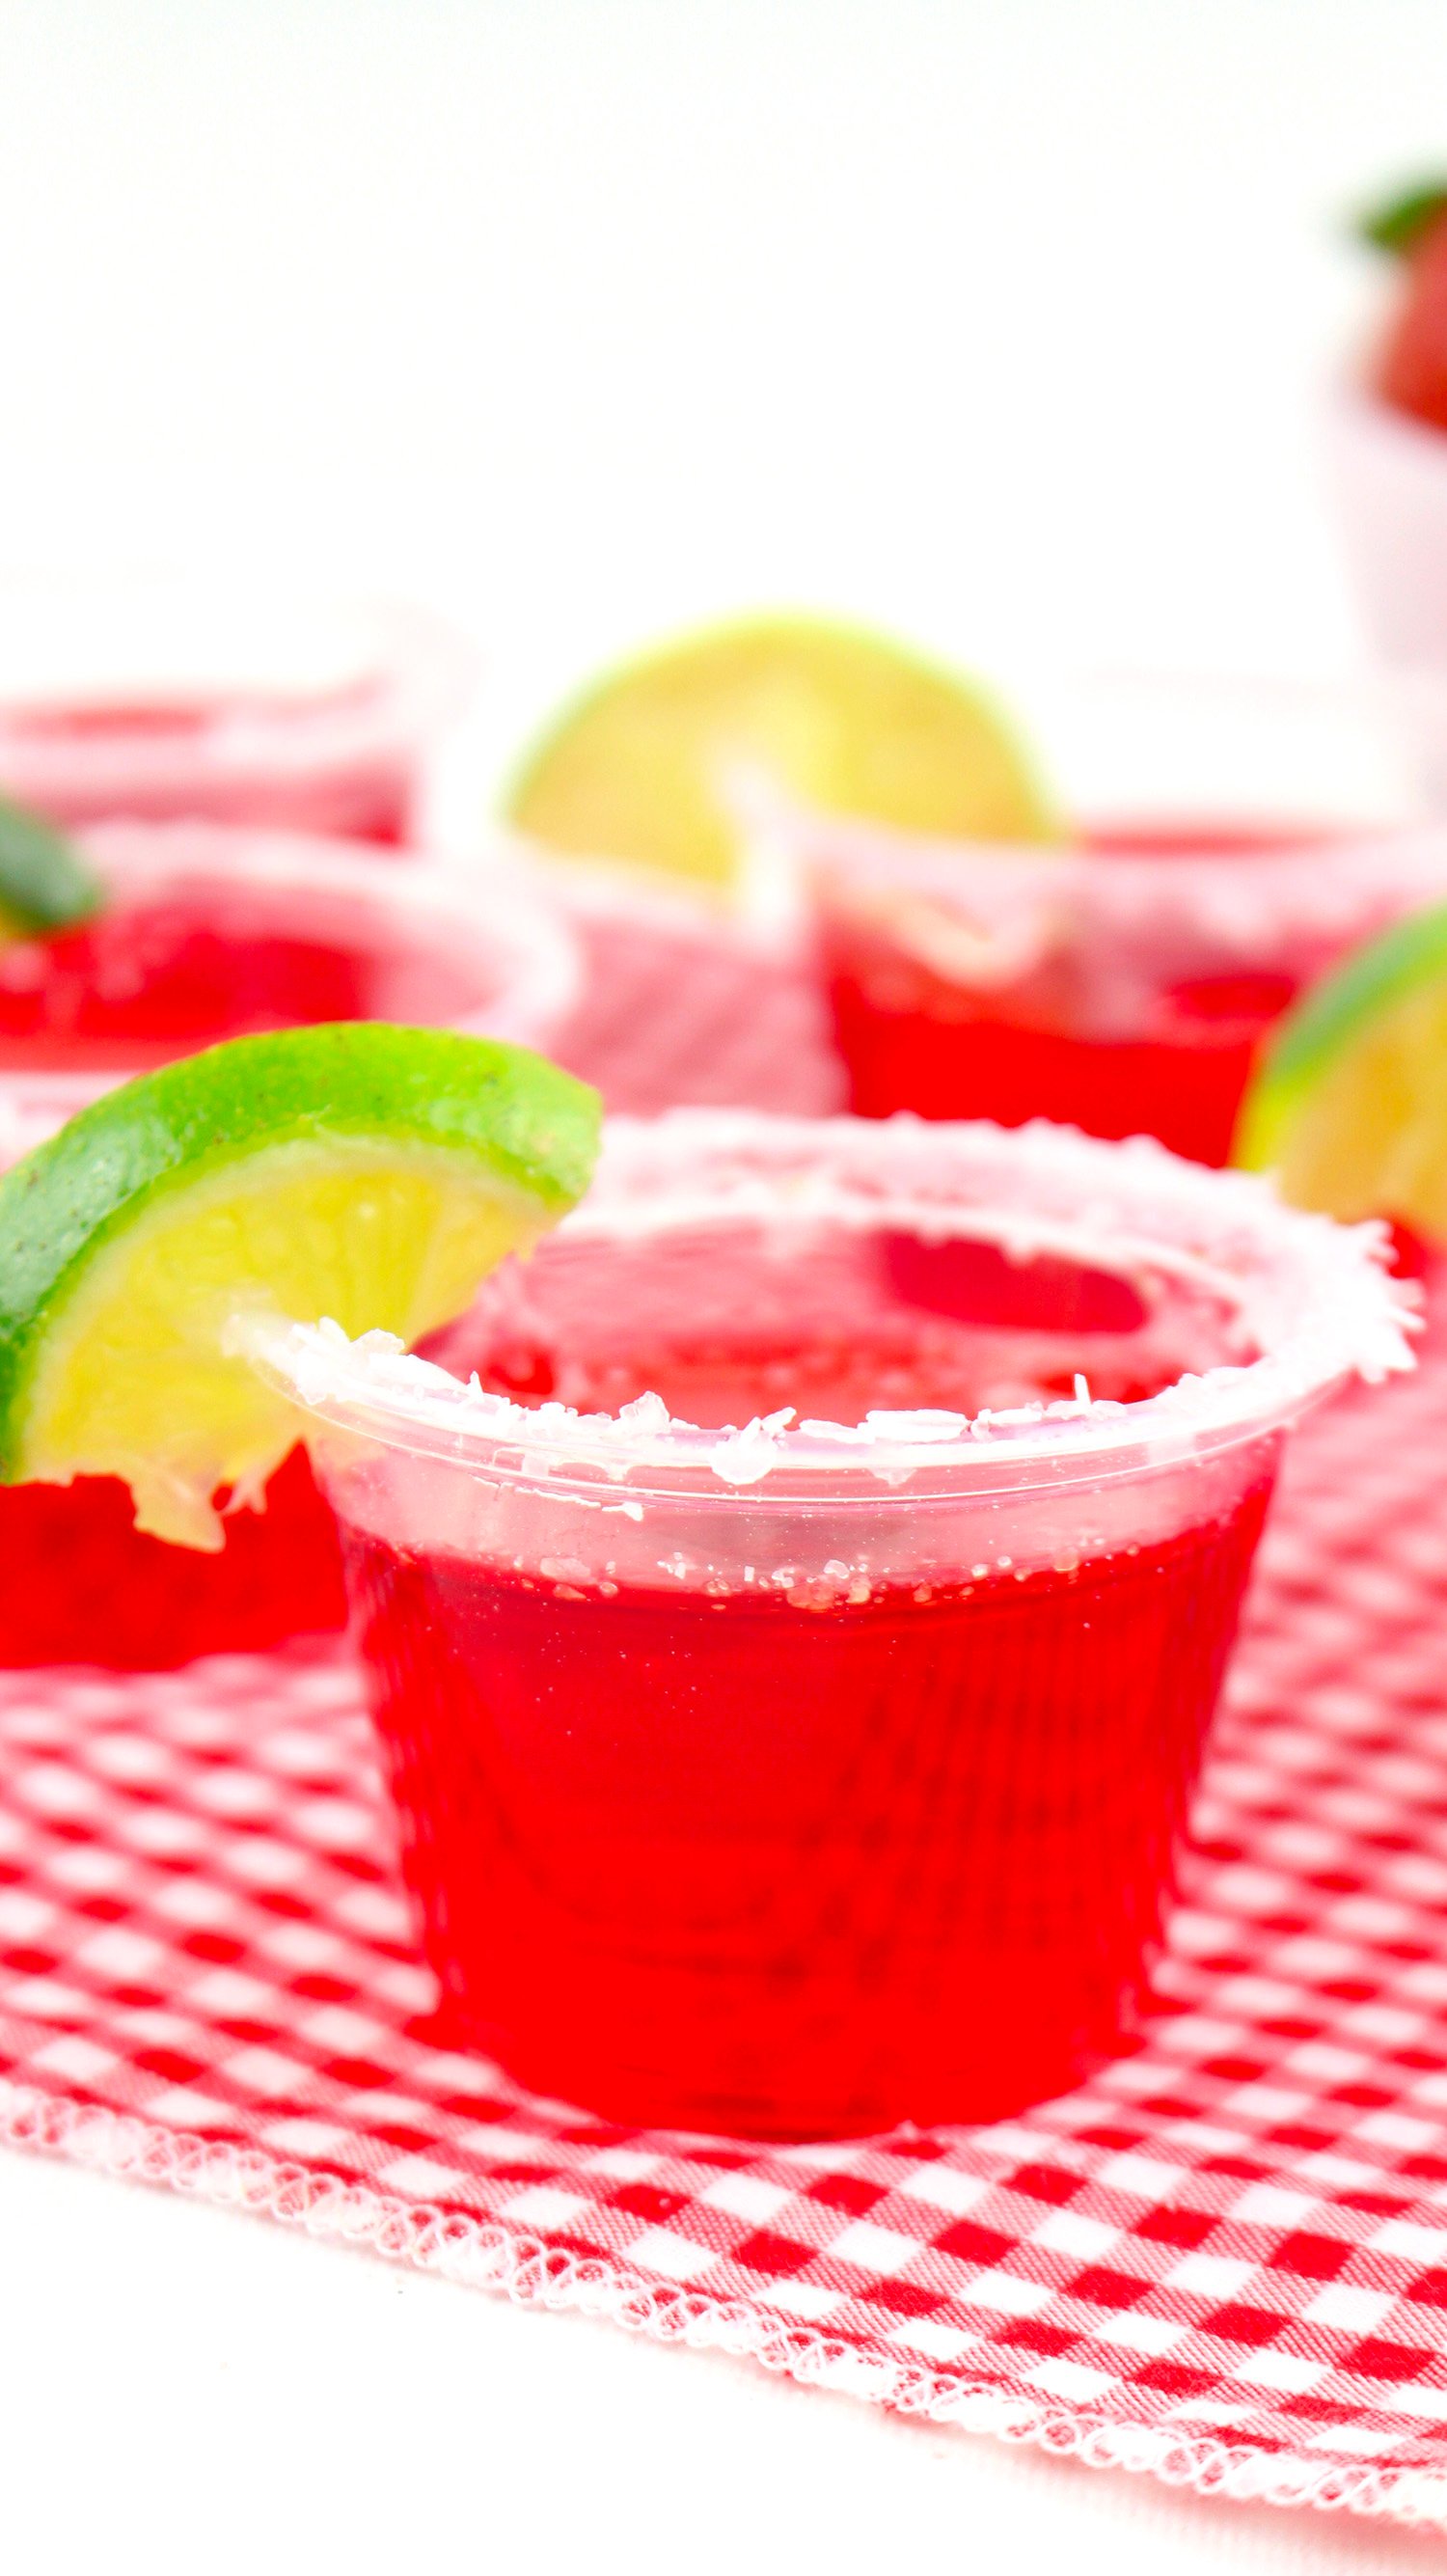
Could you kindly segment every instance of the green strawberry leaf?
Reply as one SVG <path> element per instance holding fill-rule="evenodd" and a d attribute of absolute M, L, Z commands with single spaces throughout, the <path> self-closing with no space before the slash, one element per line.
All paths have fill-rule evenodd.
<path fill-rule="evenodd" d="M 1447 214 L 1447 178 L 1435 178 L 1414 183 L 1363 213 L 1356 222 L 1359 235 L 1370 244 L 1396 257 L 1406 257 L 1441 217 Z"/>

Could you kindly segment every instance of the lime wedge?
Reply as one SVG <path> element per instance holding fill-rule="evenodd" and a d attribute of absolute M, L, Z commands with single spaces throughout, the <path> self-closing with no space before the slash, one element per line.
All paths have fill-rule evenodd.
<path fill-rule="evenodd" d="M 725 802 L 729 771 L 762 770 L 816 807 L 944 836 L 1039 840 L 1057 836 L 1047 800 L 1002 718 L 972 686 L 887 640 L 813 619 L 773 616 L 721 627 L 670 645 L 610 676 L 572 707 L 532 755 L 510 793 L 507 813 L 523 831 L 565 853 L 624 862 L 725 886 L 735 881 L 739 865 L 738 830 Z"/>
<path fill-rule="evenodd" d="M 1274 1170 L 1285 1195 L 1295 1203 L 1348 1220 L 1375 1214 L 1393 1219 L 1435 1242 L 1447 1241 L 1447 906 L 1404 919 L 1328 975 L 1282 1020 L 1250 1088 L 1238 1124 L 1234 1160 L 1252 1168 Z"/>
<path fill-rule="evenodd" d="M 131 1485 L 139 1528 L 210 1550 L 223 1542 L 211 1498 L 221 1484 L 255 1491 L 295 1442 L 296 1418 L 241 1357 L 226 1355 L 227 1326 L 250 1313 L 336 1319 L 350 1335 L 379 1326 L 409 1342 L 465 1309 L 484 1274 L 509 1252 L 527 1249 L 577 1198 L 588 1182 L 598 1137 L 598 1096 L 550 1064 L 518 1048 L 446 1032 L 360 1022 L 240 1038 L 142 1077 L 95 1102 L 0 1181 L 0 1479 L 66 1482 L 80 1473 L 117 1474 Z"/>
<path fill-rule="evenodd" d="M 0 797 L 0 937 L 39 937 L 64 929 L 95 914 L 104 900 L 101 883 L 69 840 L 41 817 Z"/>

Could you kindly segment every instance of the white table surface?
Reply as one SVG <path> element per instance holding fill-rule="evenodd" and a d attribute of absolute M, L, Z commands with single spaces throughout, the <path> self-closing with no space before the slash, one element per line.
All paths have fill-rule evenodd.
<path fill-rule="evenodd" d="M 1343 205 L 1447 152 L 1447 11 L 1421 0 L 659 0 L 12 0 L 0 9 L 0 616 L 5 571 L 225 567 L 410 589 L 461 616 L 489 653 L 484 765 L 560 682 L 633 637 L 757 599 L 819 603 L 898 625 L 1002 674 L 1030 659 L 1342 673 L 1360 650 L 1317 461 L 1320 394 L 1370 305 L 1370 275 L 1339 238 Z M 1214 2505 L 916 2426 L 572 2319 L 529 2315 L 263 2226 L 35 2161 L 0 2158 L 5 2565 L 27 2571 L 559 2567 L 790 2566 L 1273 2571 L 1425 2565 L 1442 2544 L 1347 2520 Z"/>

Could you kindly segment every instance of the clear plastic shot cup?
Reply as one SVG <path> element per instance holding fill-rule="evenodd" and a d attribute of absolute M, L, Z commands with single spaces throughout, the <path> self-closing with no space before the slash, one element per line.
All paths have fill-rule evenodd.
<path fill-rule="evenodd" d="M 470 694 L 474 667 L 466 644 L 440 619 L 416 607 L 372 601 L 334 601 L 218 584 L 201 590 L 171 584 L 83 585 L 7 586 L 0 605 L 0 791 L 68 825 L 114 815 L 159 819 L 200 816 L 260 826 L 285 827 L 393 844 L 405 842 L 416 827 L 425 763 Z"/>
<path fill-rule="evenodd" d="M 1407 668 L 1447 667 L 1447 433 L 1393 408 L 1363 386 L 1340 390 L 1329 414 L 1331 450 L 1350 561 L 1372 633 L 1386 661 Z"/>
<path fill-rule="evenodd" d="M 989 1116 L 1009 1125 L 1042 1114 L 1112 1138 L 1146 1129 L 1181 1153 L 1212 1164 L 1227 1160 L 1241 1097 L 1266 1035 L 1296 995 L 1349 949 L 1407 911 L 1447 897 L 1447 832 L 1424 821 L 1407 751 L 1380 694 L 1266 684 L 1158 681 L 1058 691 L 1032 727 L 1065 805 L 1058 846 L 940 841 L 817 814 L 774 815 L 807 889 L 819 965 L 856 1113 L 881 1116 L 906 1107 L 932 1117 Z"/>
<path fill-rule="evenodd" d="M 1375 1232 L 1285 1210 L 1262 1180 L 1190 1167 L 1146 1140 L 1114 1147 L 1054 1128 L 774 1119 L 740 1112 L 687 1111 L 611 1127 L 592 1194 L 528 1264 L 497 1273 L 474 1312 L 424 1356 L 329 1325 L 253 1324 L 252 1356 L 294 1399 L 343 1533 L 354 1618 L 401 1831 L 402 1862 L 449 2025 L 531 2085 L 621 2119 L 782 2138 L 985 2119 L 1065 2088 L 1131 2038 L 1160 1940 L 1192 1789 L 1287 1428 L 1335 1386 L 1408 1366 L 1405 1312 Z"/>
<path fill-rule="evenodd" d="M 0 1066 L 130 1072 L 241 1033 L 313 1022 L 367 1018 L 453 1026 L 545 1048 L 573 1007 L 581 986 L 580 951 L 570 928 L 506 867 L 468 874 L 419 858 L 384 867 L 346 841 L 199 821 L 161 823 L 113 822 L 83 830 L 76 839 L 104 888 L 100 911 L 61 935 L 0 943 Z"/>
<path fill-rule="evenodd" d="M 111 824 L 81 837 L 108 896 L 101 913 L 56 939 L 0 943 L 0 1168 L 43 1140 L 82 1105 L 127 1076 L 226 1037 L 325 1019 L 390 1018 L 546 1045 L 572 1005 L 580 977 L 573 938 L 509 877 L 461 880 L 421 860 L 383 867 L 347 845 L 210 824 Z M 134 1529 L 129 1491 L 114 1478 L 0 1488 L 0 1668 L 80 1661 L 121 1668 L 174 1666 L 204 1652 L 267 1648 L 295 1634 L 341 1627 L 346 1612 L 335 1526 L 299 1450 L 274 1475 L 260 1510 L 242 1506 L 225 1514 L 226 1544 L 219 1556 L 178 1549 Z"/>

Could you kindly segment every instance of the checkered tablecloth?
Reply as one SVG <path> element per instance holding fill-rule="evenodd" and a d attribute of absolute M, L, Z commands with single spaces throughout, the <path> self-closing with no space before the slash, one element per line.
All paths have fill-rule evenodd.
<path fill-rule="evenodd" d="M 1202 2489 L 1447 2522 L 1447 1336 L 1416 1380 L 1348 1400 L 1304 1428 L 1267 1543 L 1197 1815 L 1198 1848 L 1147 2044 L 1078 2093 L 996 2128 L 770 2150 L 621 2128 L 519 2093 L 493 2067 L 434 2046 L 357 1681 L 339 1653 L 219 1660 L 155 1678 L 64 1673 L 0 1676 L 0 2126 L 12 2141 L 239 2206 L 530 2301 L 594 2310 L 654 2336 L 751 2355 L 767 2367 L 913 2412 Z M 750 971 L 734 1034 L 778 1100 L 788 1087 L 767 1040 L 796 1051 L 799 1090 L 829 1077 L 804 1044 L 804 997 Z"/>

